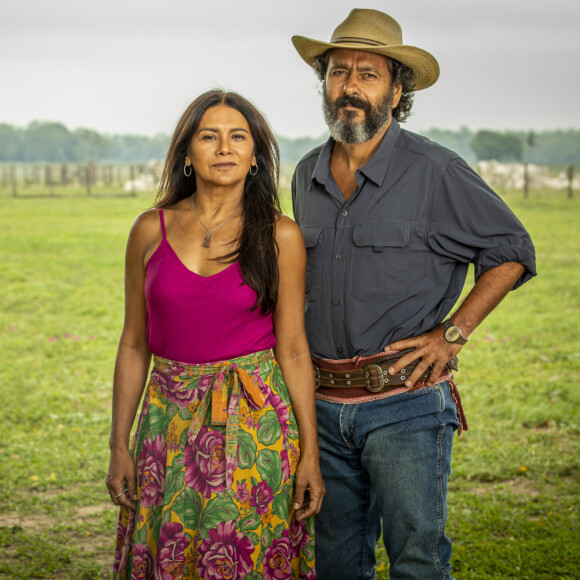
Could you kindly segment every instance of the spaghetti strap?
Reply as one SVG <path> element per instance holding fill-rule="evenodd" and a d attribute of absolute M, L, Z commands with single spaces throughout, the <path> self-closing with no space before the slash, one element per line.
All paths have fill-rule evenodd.
<path fill-rule="evenodd" d="M 166 235 L 165 224 L 164 219 L 163 208 L 159 208 L 159 213 L 160 221 L 162 232 L 163 240 L 166 240 Z"/>

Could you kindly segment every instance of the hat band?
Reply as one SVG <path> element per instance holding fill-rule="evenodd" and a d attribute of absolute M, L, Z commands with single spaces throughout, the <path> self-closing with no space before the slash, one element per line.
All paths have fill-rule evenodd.
<path fill-rule="evenodd" d="M 383 43 L 370 39 L 363 38 L 357 37 L 341 37 L 332 40 L 331 42 L 334 44 L 339 43 L 365 44 L 372 46 L 388 46 Z"/>

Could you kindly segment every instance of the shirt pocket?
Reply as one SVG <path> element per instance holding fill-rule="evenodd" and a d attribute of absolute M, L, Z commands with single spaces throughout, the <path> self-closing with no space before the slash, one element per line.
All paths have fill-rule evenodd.
<path fill-rule="evenodd" d="M 307 253 L 306 282 L 305 286 L 306 298 L 306 302 L 313 302 L 319 296 L 322 276 L 321 236 L 323 228 L 314 226 L 301 226 L 301 229 Z"/>
<path fill-rule="evenodd" d="M 405 293 L 407 288 L 408 249 L 410 232 L 410 225 L 403 222 L 381 222 L 379 223 L 363 224 L 353 227 L 353 248 L 351 260 L 351 268 L 350 287 L 352 297 L 359 300 L 390 300 L 399 297 Z"/>

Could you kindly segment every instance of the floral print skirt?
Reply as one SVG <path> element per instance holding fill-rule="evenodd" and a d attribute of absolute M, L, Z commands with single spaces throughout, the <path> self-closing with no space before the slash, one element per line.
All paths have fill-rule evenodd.
<path fill-rule="evenodd" d="M 283 580 L 315 578 L 313 518 L 300 522 L 294 521 L 292 505 L 295 473 L 300 454 L 298 430 L 280 368 L 268 350 L 227 361 L 205 365 L 188 365 L 154 356 L 154 363 L 131 449 L 137 468 L 138 499 L 136 512 L 121 507 L 118 526 L 113 579 Z"/>

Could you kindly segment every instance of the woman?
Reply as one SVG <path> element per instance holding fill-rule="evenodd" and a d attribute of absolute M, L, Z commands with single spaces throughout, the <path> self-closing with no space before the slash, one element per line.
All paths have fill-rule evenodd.
<path fill-rule="evenodd" d="M 305 253 L 300 230 L 292 220 L 280 214 L 277 190 L 279 166 L 277 145 L 265 119 L 250 103 L 237 94 L 214 90 L 201 95 L 185 111 L 174 132 L 154 209 L 139 215 L 131 230 L 126 251 L 125 320 L 115 365 L 110 467 L 106 480 L 112 502 L 121 506 L 114 569 L 114 578 L 252 579 L 314 578 L 313 515 L 319 512 L 325 490 L 319 468 L 313 372 L 303 326 Z M 130 432 L 153 357 L 153 365 L 133 443 L 129 452 Z"/>

